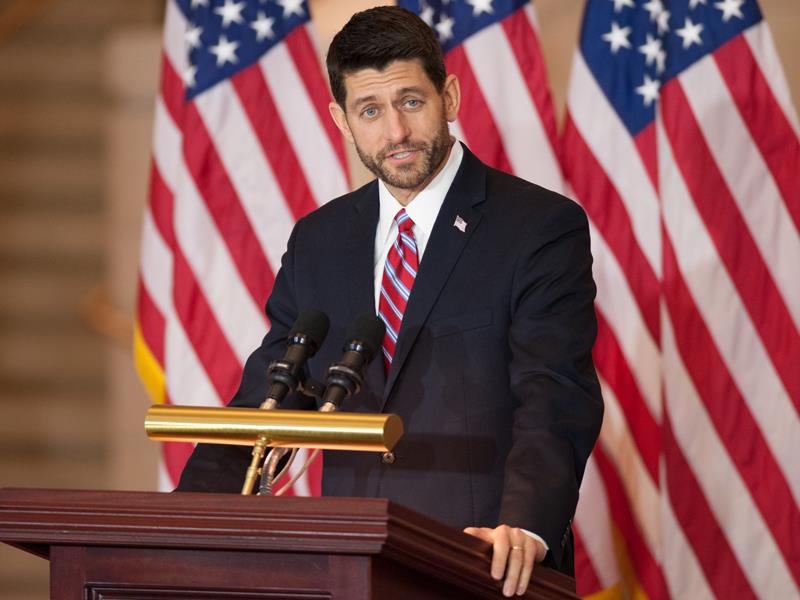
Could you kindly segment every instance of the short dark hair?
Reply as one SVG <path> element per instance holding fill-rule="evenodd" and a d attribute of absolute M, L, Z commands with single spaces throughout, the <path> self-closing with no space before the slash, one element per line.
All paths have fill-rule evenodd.
<path fill-rule="evenodd" d="M 346 75 L 365 68 L 383 69 L 394 60 L 419 60 L 424 70 L 438 92 L 442 93 L 446 76 L 443 54 L 437 38 L 431 29 L 422 19 L 412 12 L 396 6 L 380 6 L 356 13 L 333 39 L 328 50 L 326 63 L 333 96 L 337 103 L 344 108 L 346 96 L 344 80 Z"/>

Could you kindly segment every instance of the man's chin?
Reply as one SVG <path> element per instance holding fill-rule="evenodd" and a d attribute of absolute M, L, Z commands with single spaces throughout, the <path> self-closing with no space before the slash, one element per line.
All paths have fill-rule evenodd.
<path fill-rule="evenodd" d="M 370 169 L 377 177 L 390 186 L 402 189 L 413 189 L 419 186 L 426 178 L 419 168 L 412 165 L 406 165 L 399 167 L 390 167 L 384 162 L 376 169 Z"/>
<path fill-rule="evenodd" d="M 380 178 L 385 183 L 393 187 L 406 190 L 412 190 L 417 188 L 425 182 L 426 178 L 418 173 L 404 177 L 393 174 L 389 177 L 385 172 Z"/>

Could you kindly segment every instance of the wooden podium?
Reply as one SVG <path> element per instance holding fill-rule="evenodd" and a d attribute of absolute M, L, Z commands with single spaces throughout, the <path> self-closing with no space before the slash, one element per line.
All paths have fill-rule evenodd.
<path fill-rule="evenodd" d="M 271 498 L 234 495 L 14 489 L 0 489 L 0 540 L 50 560 L 51 594 L 52 599 L 123 600 L 250 600 L 263 599 L 402 600 L 501 598 L 500 585 L 489 577 L 489 544 L 385 500 L 345 498 Z M 525 598 L 546 599 L 576 598 L 574 580 L 540 565 Z"/>

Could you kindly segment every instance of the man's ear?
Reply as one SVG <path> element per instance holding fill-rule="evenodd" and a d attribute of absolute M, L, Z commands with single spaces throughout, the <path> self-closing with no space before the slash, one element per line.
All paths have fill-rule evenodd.
<path fill-rule="evenodd" d="M 329 103 L 328 107 L 331 116 L 338 129 L 339 129 L 348 142 L 355 143 L 349 127 L 344 109 L 335 101 Z"/>
<path fill-rule="evenodd" d="M 460 85 L 458 79 L 455 74 L 449 74 L 445 81 L 442 94 L 444 101 L 445 114 L 446 118 L 449 122 L 455 121 L 459 112 L 461 95 L 460 90 Z"/>

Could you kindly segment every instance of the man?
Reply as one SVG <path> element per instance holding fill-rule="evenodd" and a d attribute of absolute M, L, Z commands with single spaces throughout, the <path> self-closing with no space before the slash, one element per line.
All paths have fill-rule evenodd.
<path fill-rule="evenodd" d="M 330 202 L 296 224 L 266 309 L 272 328 L 246 365 L 241 385 L 231 405 L 257 407 L 266 395 L 265 367 L 284 352 L 286 335 L 300 311 L 315 306 L 329 315 L 332 325 L 326 341 L 308 365 L 312 374 L 320 374 L 339 357 L 346 329 L 361 313 L 378 312 L 388 325 L 382 356 L 369 366 L 363 391 L 348 400 L 344 410 L 395 412 L 402 417 L 407 432 L 390 458 L 363 453 L 325 452 L 323 495 L 387 497 L 493 543 L 492 573 L 508 596 L 525 592 L 535 562 L 543 561 L 570 574 L 572 570 L 571 524 L 584 467 L 599 430 L 603 406 L 590 354 L 596 331 L 587 221 L 581 209 L 564 197 L 487 167 L 449 135 L 447 123 L 456 119 L 461 94 L 457 77 L 446 75 L 441 50 L 431 30 L 416 15 L 396 7 L 381 7 L 356 14 L 333 40 L 326 60 L 335 102 L 329 106 L 334 121 L 378 180 Z M 179 484 L 179 490 L 239 491 L 249 458 L 247 450 L 198 445 Z M 314 404 L 299 394 L 285 401 L 283 407 L 310 407 Z"/>

